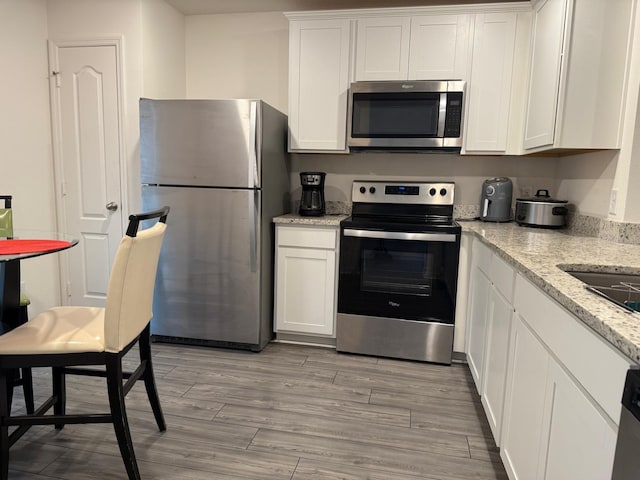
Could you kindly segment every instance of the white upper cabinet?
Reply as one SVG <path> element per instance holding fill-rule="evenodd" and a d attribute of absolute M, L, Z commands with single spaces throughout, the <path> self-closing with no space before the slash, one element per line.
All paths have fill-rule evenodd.
<path fill-rule="evenodd" d="M 523 144 L 526 153 L 554 148 L 575 149 L 602 149 L 619 148 L 622 126 L 624 94 L 627 71 L 626 61 L 628 53 L 632 0 L 539 0 L 534 6 L 531 62 Z"/>
<path fill-rule="evenodd" d="M 346 133 L 347 95 L 350 83 L 350 49 L 351 21 L 347 19 L 319 19 L 319 20 L 290 21 L 289 43 L 289 151 L 346 151 Z"/>
<path fill-rule="evenodd" d="M 359 81 L 374 80 L 402 80 L 407 79 L 408 66 L 410 29 L 411 21 L 409 17 L 376 17 L 360 19 L 357 23 L 357 46 L 355 79 Z"/>
<path fill-rule="evenodd" d="M 426 15 L 411 17 L 411 37 L 409 53 L 409 63 L 408 80 L 467 80 L 469 25 L 470 15 L 460 14 L 458 15 Z"/>
<path fill-rule="evenodd" d="M 471 76 L 467 91 L 468 99 L 467 106 L 468 110 L 465 149 L 471 151 L 505 152 L 507 148 L 507 139 L 513 70 L 517 13 L 476 14 L 473 44 Z"/>
<path fill-rule="evenodd" d="M 519 155 L 554 149 L 614 149 L 620 147 L 628 71 L 629 45 L 633 0 L 534 0 L 530 2 L 518 2 L 444 6 L 298 12 L 286 13 L 290 21 L 289 56 L 289 151 L 328 152 L 348 152 L 346 145 L 348 91 L 351 81 L 418 80 L 463 80 L 467 82 L 462 154 Z"/>
<path fill-rule="evenodd" d="M 531 69 L 524 143 L 524 149 L 529 148 L 552 145 L 554 140 L 555 121 L 558 96 L 558 86 L 560 79 L 561 62 L 566 0 L 545 0 L 537 5 L 534 20 L 533 32 L 532 65 Z"/>
<path fill-rule="evenodd" d="M 357 24 L 356 65 L 355 81 L 384 80 L 466 80 L 467 74 L 470 15 L 464 14 L 455 14 L 437 15 L 400 16 L 383 16 L 358 19 Z"/>

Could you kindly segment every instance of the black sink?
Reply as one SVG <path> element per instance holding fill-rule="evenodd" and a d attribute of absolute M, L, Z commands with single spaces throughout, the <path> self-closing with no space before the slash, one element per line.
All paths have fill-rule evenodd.
<path fill-rule="evenodd" d="M 603 272 L 595 272 L 573 271 L 566 270 L 566 272 L 586 284 L 587 289 L 607 299 L 629 311 L 636 312 L 640 312 L 640 274 L 630 274 Z"/>

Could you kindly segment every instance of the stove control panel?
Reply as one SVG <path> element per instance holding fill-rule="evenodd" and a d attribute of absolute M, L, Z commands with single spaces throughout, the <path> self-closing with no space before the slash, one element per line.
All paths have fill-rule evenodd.
<path fill-rule="evenodd" d="M 442 205 L 454 205 L 454 197 L 455 183 L 451 182 L 377 181 L 361 181 L 357 180 L 353 182 L 352 193 L 352 203 L 382 203 L 405 204 Z"/>

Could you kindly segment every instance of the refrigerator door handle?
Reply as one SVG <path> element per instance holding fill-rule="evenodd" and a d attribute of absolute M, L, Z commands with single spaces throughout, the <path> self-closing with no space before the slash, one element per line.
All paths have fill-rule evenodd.
<path fill-rule="evenodd" d="M 248 159 L 249 157 L 248 174 L 249 188 L 260 188 L 260 181 L 258 173 L 258 143 L 257 134 L 259 130 L 258 124 L 257 107 L 257 102 L 254 101 L 250 103 L 250 120 L 249 143 L 249 152 Z"/>
<path fill-rule="evenodd" d="M 254 195 L 248 197 L 249 201 L 248 203 L 249 211 L 249 226 L 250 232 L 249 237 L 250 259 L 250 268 L 252 273 L 257 272 L 258 252 L 257 253 L 258 244 L 257 240 L 258 230 L 257 220 L 259 216 L 258 213 L 258 204 L 257 204 L 259 192 L 258 190 L 254 190 Z"/>

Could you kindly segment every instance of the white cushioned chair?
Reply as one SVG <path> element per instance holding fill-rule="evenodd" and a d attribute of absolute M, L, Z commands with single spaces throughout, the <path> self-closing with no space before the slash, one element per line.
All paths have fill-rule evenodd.
<path fill-rule="evenodd" d="M 9 448 L 33 425 L 55 425 L 56 430 L 68 423 L 113 423 L 116 436 L 129 479 L 140 479 L 125 409 L 125 396 L 138 379 L 143 379 L 158 428 L 163 432 L 166 428 L 153 376 L 150 345 L 150 323 L 157 266 L 165 230 L 169 206 L 156 211 L 130 216 L 128 229 L 119 246 L 111 271 L 105 308 L 73 306 L 52 308 L 38 315 L 30 321 L 0 336 L 0 480 L 8 480 Z M 10 416 L 10 409 L 13 386 L 12 379 L 16 368 L 52 367 L 52 394 L 33 414 Z M 97 376 L 106 377 L 110 412 L 86 415 L 66 414 L 65 374 Z M 138 341 L 140 351 L 140 364 L 133 373 L 123 373 L 122 358 Z M 151 227 L 138 231 L 139 222 L 159 219 Z M 104 371 L 73 367 L 104 364 Z M 53 406 L 53 414 L 46 414 Z"/>

